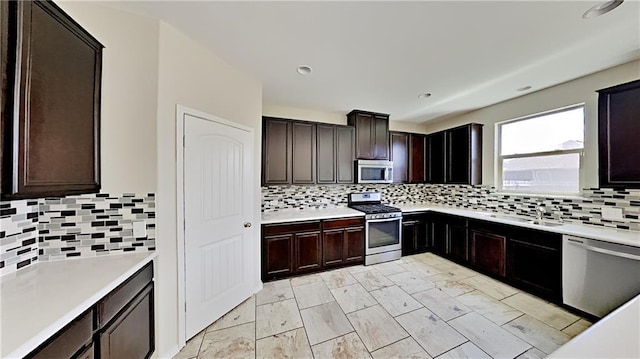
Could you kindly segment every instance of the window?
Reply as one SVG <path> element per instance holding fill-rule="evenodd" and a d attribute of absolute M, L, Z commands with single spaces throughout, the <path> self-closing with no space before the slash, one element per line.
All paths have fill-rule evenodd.
<path fill-rule="evenodd" d="M 498 188 L 504 191 L 535 193 L 577 194 L 580 190 L 580 166 L 584 145 L 584 105 L 578 105 L 497 124 L 498 151 L 497 162 L 499 176 L 498 181 Z"/>

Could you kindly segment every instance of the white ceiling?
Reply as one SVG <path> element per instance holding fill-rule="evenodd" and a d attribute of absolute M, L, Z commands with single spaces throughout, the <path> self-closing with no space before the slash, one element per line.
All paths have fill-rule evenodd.
<path fill-rule="evenodd" d="M 263 103 L 332 112 L 346 112 L 356 109 L 390 113 L 393 120 L 418 122 L 441 119 L 496 103 L 640 58 L 640 2 L 627 0 L 614 11 L 597 18 L 582 19 L 582 13 L 599 2 L 587 1 L 423 1 L 403 2 L 393 1 L 273 2 L 155 1 L 106 3 L 113 7 L 158 18 L 176 27 L 210 49 L 214 54 L 263 82 Z M 300 64 L 313 67 L 312 75 L 302 76 L 295 71 Z M 418 95 L 427 91 L 433 94 L 429 99 L 419 99 Z M 516 89 L 532 85 L 531 90 L 519 93 Z"/>

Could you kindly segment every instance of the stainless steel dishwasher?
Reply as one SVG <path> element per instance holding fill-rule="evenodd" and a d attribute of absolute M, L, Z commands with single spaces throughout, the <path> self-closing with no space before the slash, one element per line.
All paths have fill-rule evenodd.
<path fill-rule="evenodd" d="M 636 247 L 597 240 L 563 235 L 563 262 L 562 267 L 563 303 L 598 317 L 602 317 L 640 293 L 640 247 Z"/>

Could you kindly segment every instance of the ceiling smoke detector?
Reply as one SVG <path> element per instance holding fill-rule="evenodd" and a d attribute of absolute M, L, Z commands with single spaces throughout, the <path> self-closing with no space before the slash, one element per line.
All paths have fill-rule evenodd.
<path fill-rule="evenodd" d="M 525 87 L 518 88 L 517 91 L 522 92 L 522 91 L 526 91 L 532 88 L 532 86 L 523 86 Z"/>
<path fill-rule="evenodd" d="M 424 93 L 422 94 L 421 94 L 417 97 L 420 99 L 427 99 L 425 98 L 431 97 L 432 94 L 430 93 Z"/>
<path fill-rule="evenodd" d="M 622 4 L 624 0 L 613 0 L 609 1 L 606 1 L 594 6 L 585 12 L 582 17 L 585 19 L 600 16 L 605 14 L 611 11 L 616 8 Z"/>
<path fill-rule="evenodd" d="M 296 71 L 301 75 L 307 75 L 311 73 L 312 72 L 312 68 L 308 66 L 302 65 L 304 66 L 299 66 Z"/>

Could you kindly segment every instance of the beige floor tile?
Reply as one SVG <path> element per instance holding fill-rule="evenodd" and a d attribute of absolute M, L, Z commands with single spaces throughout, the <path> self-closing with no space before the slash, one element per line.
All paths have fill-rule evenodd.
<path fill-rule="evenodd" d="M 422 307 L 422 305 L 408 294 L 398 287 L 396 286 L 392 286 L 388 287 L 385 287 L 378 290 L 372 291 L 370 293 L 388 313 L 395 317 L 395 316 L 409 312 Z"/>
<path fill-rule="evenodd" d="M 174 359 L 189 359 L 194 358 L 198 355 L 203 339 L 205 333 L 205 329 L 195 336 L 187 341 L 185 347 L 181 349 L 177 355 L 172 358 Z"/>
<path fill-rule="evenodd" d="M 354 266 L 351 266 L 340 269 L 348 272 L 352 274 L 370 271 L 375 269 L 371 266 L 358 265 Z"/>
<path fill-rule="evenodd" d="M 454 298 L 445 293 L 441 289 L 436 288 L 413 294 L 413 297 L 442 319 L 448 321 L 454 318 L 458 317 L 471 311 L 469 308 Z"/>
<path fill-rule="evenodd" d="M 527 351 L 516 358 L 517 359 L 543 359 L 547 357 L 547 356 L 548 355 L 536 348 L 532 348 Z"/>
<path fill-rule="evenodd" d="M 276 334 L 285 332 L 293 329 L 302 327 L 303 325 L 295 299 L 290 299 L 282 301 L 261 305 L 256 307 L 256 333 L 257 339 L 259 339 Z"/>
<path fill-rule="evenodd" d="M 503 326 L 503 328 L 509 331 L 547 354 L 550 354 L 572 338 L 570 336 L 539 321 L 527 315 L 525 315 Z"/>
<path fill-rule="evenodd" d="M 308 274 L 310 275 L 306 275 L 298 277 L 291 278 L 290 281 L 292 287 L 309 284 L 323 281 L 320 275 L 321 274 Z"/>
<path fill-rule="evenodd" d="M 361 272 L 353 274 L 354 278 L 368 291 L 376 290 L 385 287 L 394 285 L 393 283 L 377 271 L 375 270 L 368 270 L 370 271 Z"/>
<path fill-rule="evenodd" d="M 261 359 L 263 358 L 268 359 L 312 359 L 313 357 L 312 352 L 304 328 L 299 328 L 294 330 L 278 334 L 258 340 L 256 343 L 256 358 Z"/>
<path fill-rule="evenodd" d="M 491 357 L 471 342 L 467 342 L 439 356 L 437 359 L 465 359 L 469 358 L 476 359 L 491 359 Z"/>
<path fill-rule="evenodd" d="M 379 303 L 357 282 L 355 284 L 331 290 L 331 292 L 342 309 L 345 313 L 349 313 L 375 305 Z"/>
<path fill-rule="evenodd" d="M 349 272 L 341 270 L 335 270 L 333 271 L 321 273 L 321 276 L 327 285 L 329 289 L 334 289 L 358 283 L 355 279 Z"/>
<path fill-rule="evenodd" d="M 591 322 L 584 319 L 581 319 L 576 322 L 563 329 L 562 332 L 570 336 L 570 337 L 574 337 L 589 328 L 592 324 Z"/>
<path fill-rule="evenodd" d="M 386 277 L 401 288 L 401 289 L 410 294 L 412 294 L 429 289 L 434 288 L 435 284 L 426 277 L 407 271 L 403 272 Z"/>
<path fill-rule="evenodd" d="M 374 265 L 373 267 L 380 273 L 385 276 L 388 276 L 406 271 L 406 269 L 401 266 L 396 261 L 392 261 L 390 262 L 386 262 Z"/>
<path fill-rule="evenodd" d="M 432 266 L 441 273 L 438 273 L 445 278 L 460 281 L 479 274 L 465 267 L 456 264 L 447 263 L 443 264 Z"/>
<path fill-rule="evenodd" d="M 523 353 L 532 346 L 514 335 L 485 318 L 477 313 L 473 312 L 447 322 L 454 328 L 486 353 L 493 357 L 502 358 L 513 358 Z"/>
<path fill-rule="evenodd" d="M 322 342 L 351 332 L 353 329 L 349 321 L 336 302 L 332 302 L 301 310 L 301 314 L 310 344 L 314 345 Z"/>
<path fill-rule="evenodd" d="M 395 342 L 401 339 L 408 337 L 407 333 L 381 306 L 377 305 L 348 314 L 349 320 L 367 348 L 370 352 L 374 351 L 382 347 Z"/>
<path fill-rule="evenodd" d="M 435 357 L 467 341 L 464 337 L 445 322 L 427 309 L 424 308 L 396 317 L 396 319 L 409 334 L 426 350 L 429 355 Z"/>
<path fill-rule="evenodd" d="M 296 286 L 293 287 L 294 294 L 297 301 L 299 309 L 303 309 L 314 306 L 334 301 L 334 298 L 324 281 L 322 281 Z"/>
<path fill-rule="evenodd" d="M 356 333 L 351 333 L 314 346 L 312 348 L 315 359 L 362 359 L 371 358 L 371 356 Z"/>
<path fill-rule="evenodd" d="M 470 292 L 455 298 L 474 311 L 477 312 L 498 325 L 504 324 L 524 314 L 523 313 L 493 298 L 478 291 Z"/>
<path fill-rule="evenodd" d="M 433 282 L 435 287 L 442 290 L 444 292 L 453 297 L 456 297 L 465 293 L 471 292 L 476 289 L 466 284 L 462 283 L 456 281 L 439 275 L 436 275 L 430 278 Z"/>
<path fill-rule="evenodd" d="M 429 265 L 436 265 L 445 263 L 449 263 L 449 261 L 443 258 L 432 253 L 424 253 L 415 256 L 415 260 L 422 262 Z"/>
<path fill-rule="evenodd" d="M 415 261 L 408 263 L 401 264 L 399 265 L 409 272 L 425 277 L 430 277 L 436 275 L 441 274 L 441 272 L 433 267 L 420 261 Z"/>
<path fill-rule="evenodd" d="M 256 296 L 256 304 L 259 305 L 270 303 L 283 300 L 294 298 L 294 296 L 290 282 L 287 278 L 286 280 L 281 280 L 272 282 L 264 283 L 263 288 Z"/>
<path fill-rule="evenodd" d="M 217 330 L 231 327 L 237 325 L 255 321 L 256 303 L 256 296 L 252 296 L 246 300 L 242 303 L 219 319 L 207 328 L 206 331 Z"/>
<path fill-rule="evenodd" d="M 389 345 L 371 353 L 374 359 L 423 359 L 430 359 L 431 357 L 428 353 L 424 351 L 416 341 L 410 337 L 409 337 Z"/>
<path fill-rule="evenodd" d="M 221 358 L 255 358 L 255 323 L 248 323 L 229 328 L 208 332 L 204 336 L 200 352 L 198 358 L 206 359 Z"/>
<path fill-rule="evenodd" d="M 579 317 L 568 312 L 558 307 L 531 295 L 520 292 L 510 297 L 503 299 L 502 302 L 509 305 L 554 328 L 561 330 L 580 319 Z"/>
<path fill-rule="evenodd" d="M 478 275 L 463 280 L 460 282 L 467 284 L 484 293 L 498 300 L 500 300 L 519 292 L 518 290 L 510 286 L 488 277 L 483 275 Z"/>

